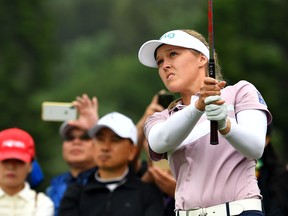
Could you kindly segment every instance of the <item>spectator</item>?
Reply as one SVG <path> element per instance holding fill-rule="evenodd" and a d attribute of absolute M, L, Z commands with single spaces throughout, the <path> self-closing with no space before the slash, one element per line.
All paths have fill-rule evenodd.
<path fill-rule="evenodd" d="M 52 202 L 45 194 L 31 189 L 26 179 L 32 168 L 32 164 L 31 163 L 35 157 L 35 150 L 34 141 L 30 134 L 23 130 L 18 128 L 11 128 L 0 131 L 0 135 L 0 216 L 53 216 L 54 207 Z"/>
<path fill-rule="evenodd" d="M 175 216 L 175 211 L 174 213 L 175 205 L 175 200 L 174 198 L 176 185 L 176 181 L 172 174 L 170 170 L 167 166 L 168 166 L 166 159 L 163 159 L 163 160 L 156 163 L 149 163 L 148 172 L 145 173 L 141 179 L 145 182 L 151 182 L 155 183 L 157 187 L 161 190 L 163 194 L 164 204 L 164 215 L 167 216 Z M 159 162 L 159 165 L 155 165 L 158 164 Z"/>
<path fill-rule="evenodd" d="M 95 147 L 93 139 L 88 135 L 88 130 L 87 130 L 90 126 L 86 119 L 92 120 L 93 124 L 97 121 L 98 117 L 97 111 L 98 107 L 97 99 L 95 97 L 91 99 L 85 94 L 81 97 L 77 97 L 73 104 L 77 109 L 79 113 L 79 118 L 77 121 L 65 122 L 62 124 L 59 130 L 60 135 L 63 140 L 62 147 L 62 152 L 64 161 L 68 164 L 69 170 L 53 178 L 50 185 L 46 191 L 47 195 L 53 200 L 55 208 L 55 216 L 59 215 L 58 214 L 59 206 L 65 192 L 69 185 L 76 183 L 81 185 L 86 184 L 90 175 L 96 171 L 96 165 L 94 157 L 95 152 L 94 147 Z M 85 119 L 84 125 L 83 123 L 83 119 Z M 89 118 L 85 117 L 89 115 Z"/>
<path fill-rule="evenodd" d="M 143 115 L 137 123 L 136 125 L 137 127 L 137 152 L 134 159 L 132 163 L 135 168 L 137 174 L 140 178 L 147 171 L 148 167 L 148 165 L 146 161 L 140 159 L 140 155 L 143 150 L 146 154 L 148 149 L 148 148 L 146 139 L 144 134 L 143 127 L 144 129 L 144 124 L 147 118 L 155 112 L 159 112 L 163 110 L 164 108 L 160 105 L 158 103 L 158 94 L 157 94 L 155 95 L 154 95 L 149 105 L 147 106 Z"/>
<path fill-rule="evenodd" d="M 69 187 L 61 203 L 59 216 L 106 215 L 115 216 L 158 216 L 163 215 L 163 203 L 162 196 L 158 189 L 152 184 L 143 183 L 136 175 L 129 165 L 134 158 L 137 150 L 137 129 L 131 119 L 117 112 L 113 112 L 106 115 L 100 119 L 97 123 L 90 131 L 90 135 L 95 138 L 96 153 L 95 153 L 98 169 L 85 186 L 73 185 Z"/>
<path fill-rule="evenodd" d="M 276 181 L 274 182 L 273 182 L 271 190 L 276 199 L 274 201 L 276 200 L 276 207 L 270 204 L 270 206 L 272 206 L 267 215 L 268 216 L 279 216 L 283 215 L 287 216 L 288 214 L 288 204 L 287 206 L 288 200 L 288 172 L 286 167 L 286 171 L 279 175 Z M 279 209 L 276 208 L 280 207 L 279 208 Z"/>
<path fill-rule="evenodd" d="M 175 207 L 174 192 L 175 194 L 176 180 L 172 175 L 168 166 L 164 167 L 155 166 L 155 163 L 152 163 L 148 155 L 148 146 L 147 141 L 144 134 L 143 127 L 144 129 L 144 124 L 147 118 L 156 112 L 160 112 L 165 109 L 159 103 L 158 97 L 160 93 L 164 94 L 162 89 L 158 94 L 154 95 L 151 102 L 147 107 L 142 117 L 137 123 L 138 139 L 138 143 L 137 145 L 140 150 L 143 147 L 147 156 L 147 162 L 142 160 L 142 175 L 138 175 L 140 176 L 142 181 L 149 183 L 153 183 L 161 190 L 163 194 L 164 204 L 164 216 L 171 216 L 175 215 L 174 209 Z M 167 161 L 160 161 L 166 165 L 167 165 Z M 141 164 L 138 160 L 138 164 Z"/>
<path fill-rule="evenodd" d="M 287 211 L 285 214 L 284 206 L 286 206 L 287 202 L 283 205 L 279 196 L 279 195 L 284 193 L 282 191 L 287 191 L 284 186 L 278 191 L 279 186 L 279 182 L 281 182 L 287 171 L 286 166 L 280 159 L 276 153 L 274 148 L 271 142 L 272 124 L 267 126 L 266 139 L 266 143 L 262 157 L 257 161 L 256 171 L 257 175 L 258 183 L 261 193 L 263 197 L 263 204 L 266 216 L 287 216 Z"/>

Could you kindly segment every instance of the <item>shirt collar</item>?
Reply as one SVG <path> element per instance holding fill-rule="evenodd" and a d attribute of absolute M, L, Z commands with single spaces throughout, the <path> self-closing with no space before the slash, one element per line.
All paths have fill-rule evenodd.
<path fill-rule="evenodd" d="M 185 104 L 184 106 L 182 99 L 180 99 L 176 101 L 174 106 L 172 108 L 168 109 L 169 115 L 171 115 L 180 110 L 184 109 L 186 106 Z M 201 92 L 197 92 L 194 96 L 191 97 L 191 101 L 192 99 L 192 97 L 196 96 L 194 97 L 199 97 L 200 93 Z"/>
<path fill-rule="evenodd" d="M 172 107 L 172 108 L 167 111 L 169 111 L 169 115 L 171 115 L 180 110 L 181 110 L 187 106 L 185 105 L 183 105 L 182 100 L 179 100 L 176 104 L 176 105 Z"/>
<path fill-rule="evenodd" d="M 30 197 L 29 194 L 30 190 L 30 186 L 26 181 L 24 187 L 21 191 L 20 191 L 14 195 L 12 196 L 17 196 L 23 199 L 24 200 L 29 201 Z M 1 187 L 0 189 L 0 197 L 7 196 L 11 196 L 7 194 L 6 194 L 4 190 Z"/>
<path fill-rule="evenodd" d="M 124 179 L 126 179 L 126 177 L 129 172 L 129 168 L 127 168 L 123 174 L 121 176 L 109 179 L 104 179 L 99 176 L 98 172 L 95 173 L 95 177 L 97 181 L 107 184 L 108 183 L 115 183 L 120 182 Z"/>
<path fill-rule="evenodd" d="M 27 201 L 31 200 L 30 199 L 29 193 L 30 191 L 30 185 L 26 182 L 25 181 L 25 185 L 24 187 L 18 194 L 18 196 Z"/>

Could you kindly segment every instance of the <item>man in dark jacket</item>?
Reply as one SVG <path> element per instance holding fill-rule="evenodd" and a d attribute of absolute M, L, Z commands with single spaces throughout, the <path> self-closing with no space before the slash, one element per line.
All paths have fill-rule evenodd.
<path fill-rule="evenodd" d="M 95 138 L 95 158 L 98 169 L 85 186 L 77 185 L 70 186 L 66 192 L 60 206 L 59 216 L 137 216 L 160 216 L 164 214 L 163 195 L 155 185 L 145 183 L 138 179 L 134 171 L 128 166 L 133 159 L 137 150 L 137 129 L 131 119 L 117 112 L 113 112 L 102 117 L 93 128 L 89 131 L 91 136 Z"/>
<path fill-rule="evenodd" d="M 280 158 L 277 154 L 274 147 L 271 142 L 272 125 L 271 124 L 267 126 L 266 141 L 266 145 L 262 157 L 257 161 L 257 165 L 256 169 L 258 184 L 261 191 L 261 195 L 263 196 L 263 206 L 265 211 L 265 215 L 270 216 L 287 216 L 287 187 L 288 189 L 287 178 L 288 177 L 287 172 L 286 165 L 282 162 Z M 287 176 L 285 180 L 285 175 Z M 286 199 L 284 198 L 286 195 Z"/>

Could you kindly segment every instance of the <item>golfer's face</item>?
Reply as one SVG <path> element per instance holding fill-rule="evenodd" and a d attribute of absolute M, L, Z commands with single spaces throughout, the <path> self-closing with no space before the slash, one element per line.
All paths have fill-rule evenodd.
<path fill-rule="evenodd" d="M 169 91 L 174 92 L 183 92 L 193 84 L 198 83 L 205 77 L 205 70 L 203 70 L 204 65 L 202 61 L 203 60 L 202 55 L 190 49 L 175 46 L 167 45 L 163 45 L 157 50 L 156 59 L 158 66 L 159 74 L 163 82 Z M 203 72 L 199 72 L 201 69 Z"/>

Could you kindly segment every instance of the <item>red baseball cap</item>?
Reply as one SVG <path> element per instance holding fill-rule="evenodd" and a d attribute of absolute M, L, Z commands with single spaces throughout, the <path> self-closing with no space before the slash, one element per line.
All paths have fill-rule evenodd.
<path fill-rule="evenodd" d="M 30 134 L 23 130 L 18 128 L 11 128 L 3 130 L 0 133 L 0 161 L 8 159 L 18 159 L 25 162 L 31 162 L 35 155 L 35 152 L 34 141 Z"/>

